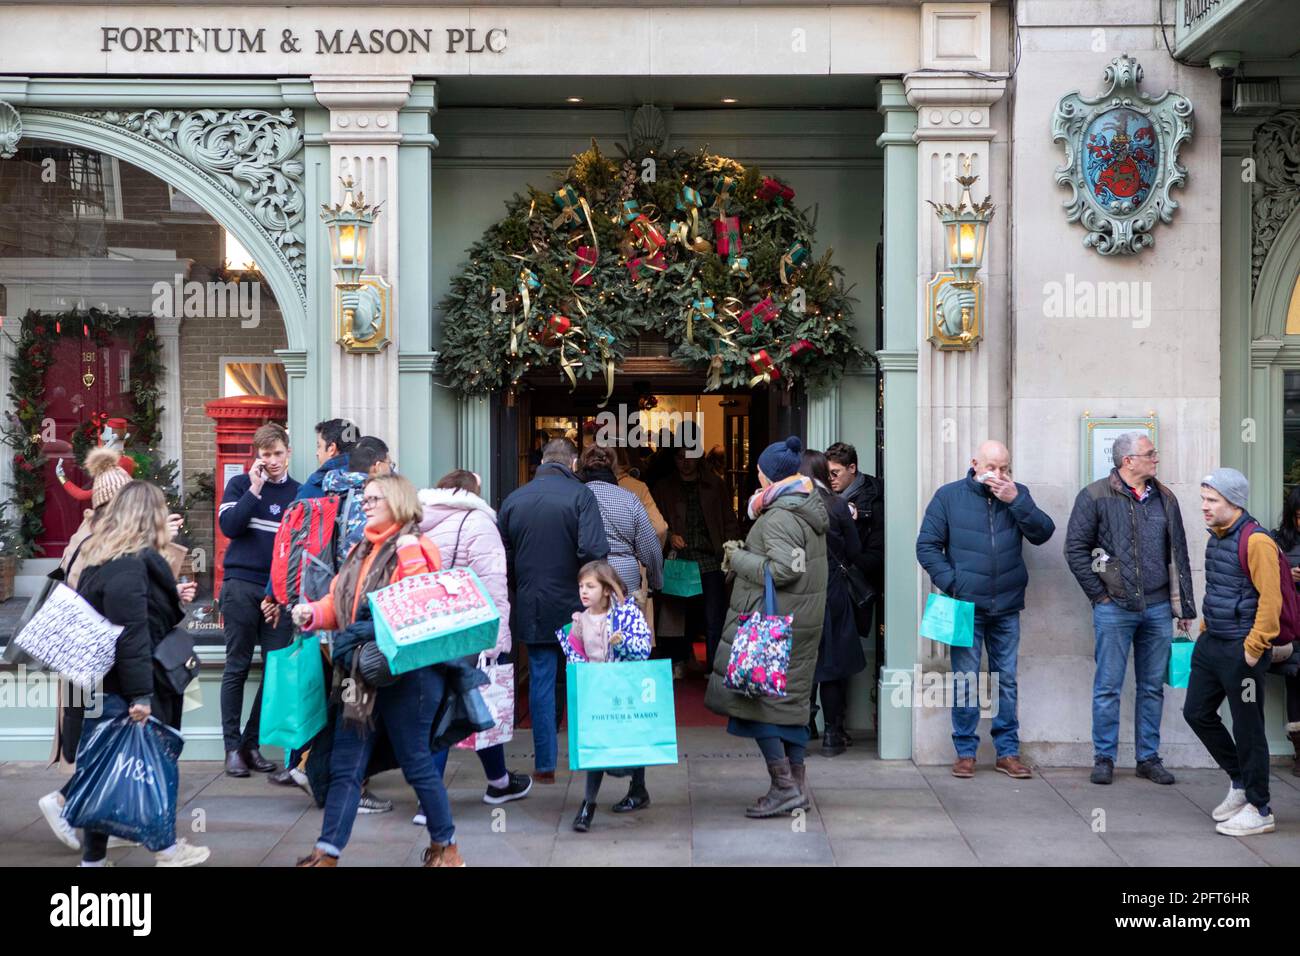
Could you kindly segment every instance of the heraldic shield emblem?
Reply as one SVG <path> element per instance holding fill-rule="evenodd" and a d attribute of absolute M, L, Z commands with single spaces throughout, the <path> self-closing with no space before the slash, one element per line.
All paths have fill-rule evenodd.
<path fill-rule="evenodd" d="M 1065 146 L 1065 164 L 1056 170 L 1056 183 L 1070 187 L 1071 195 L 1065 202 L 1068 222 L 1080 222 L 1087 231 L 1082 241 L 1103 255 L 1135 254 L 1155 243 L 1151 232 L 1158 222 L 1170 223 L 1179 203 L 1169 195 L 1172 187 L 1185 185 L 1187 172 L 1177 161 L 1178 149 L 1192 136 L 1192 103 L 1180 94 L 1167 91 L 1156 98 L 1137 92 L 1144 73 L 1138 61 L 1125 54 L 1113 60 L 1105 70 L 1106 90 L 1096 98 L 1083 97 L 1077 90 L 1060 98 L 1053 120 L 1053 139 Z"/>

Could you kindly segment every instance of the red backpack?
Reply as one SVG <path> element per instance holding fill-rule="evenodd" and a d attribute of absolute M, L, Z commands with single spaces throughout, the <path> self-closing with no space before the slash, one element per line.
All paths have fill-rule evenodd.
<path fill-rule="evenodd" d="M 1273 642 L 1274 646 L 1289 644 L 1300 637 L 1300 595 L 1297 594 L 1296 585 L 1291 576 L 1291 568 L 1285 554 L 1277 547 L 1282 601 L 1280 613 L 1280 632 Z M 1241 568 L 1250 578 L 1247 554 L 1249 537 L 1256 532 L 1268 533 L 1259 523 L 1251 519 L 1241 530 L 1238 543 L 1238 555 Z"/>
<path fill-rule="evenodd" d="M 297 500 L 290 504 L 282 518 L 274 540 L 271 570 L 271 584 L 275 600 L 282 605 L 293 605 L 303 601 L 315 601 L 324 597 L 344 555 L 339 553 L 340 524 L 345 506 L 339 495 L 328 495 L 323 497 Z"/>

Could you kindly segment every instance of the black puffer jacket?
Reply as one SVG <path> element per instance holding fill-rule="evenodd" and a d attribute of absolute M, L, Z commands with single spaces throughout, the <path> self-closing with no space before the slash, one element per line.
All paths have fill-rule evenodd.
<path fill-rule="evenodd" d="M 1069 521 L 1064 550 L 1067 562 L 1085 594 L 1094 605 L 1107 595 L 1121 608 L 1135 612 L 1145 609 L 1145 601 L 1140 569 L 1138 504 L 1126 489 L 1115 468 L 1110 475 L 1088 485 L 1078 493 Z M 1165 506 L 1169 550 L 1172 560 L 1169 576 L 1170 600 L 1174 615 L 1183 619 L 1194 619 L 1196 613 L 1187 543 L 1177 499 L 1165 485 L 1151 479 Z M 1093 555 L 1098 548 L 1109 558 L 1104 561 Z"/>
<path fill-rule="evenodd" d="M 115 665 L 104 678 L 104 692 L 121 695 L 130 702 L 149 699 L 155 692 L 153 673 L 153 652 L 155 647 L 184 617 L 177 592 L 175 578 L 165 559 L 155 550 L 150 549 L 116 558 L 101 565 L 85 568 L 81 573 L 77 590 L 90 605 L 112 623 L 124 626 L 117 641 Z"/>

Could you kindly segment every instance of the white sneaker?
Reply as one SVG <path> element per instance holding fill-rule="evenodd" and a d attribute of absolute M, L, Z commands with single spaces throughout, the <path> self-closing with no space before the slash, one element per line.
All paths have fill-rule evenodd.
<path fill-rule="evenodd" d="M 62 816 L 64 801 L 61 792 L 55 791 L 45 795 L 39 799 L 38 805 L 47 823 L 54 834 L 63 844 L 73 850 L 78 850 L 82 847 L 76 832 Z"/>
<path fill-rule="evenodd" d="M 1229 820 L 1239 812 L 1248 802 L 1244 788 L 1230 787 L 1227 797 L 1212 812 L 1212 818 L 1216 821 L 1220 822 Z"/>
<path fill-rule="evenodd" d="M 210 848 L 190 844 L 183 838 L 177 840 L 175 846 L 165 851 L 159 851 L 155 853 L 156 867 L 187 867 L 202 864 L 210 857 Z"/>
<path fill-rule="evenodd" d="M 107 843 L 107 849 L 111 849 L 132 847 L 139 847 L 141 843 L 116 836 L 110 836 Z"/>
<path fill-rule="evenodd" d="M 295 767 L 289 770 L 289 776 L 300 788 L 306 792 L 308 796 L 312 796 L 312 793 L 308 778 L 305 772 Z"/>
<path fill-rule="evenodd" d="M 1238 837 L 1260 834 L 1274 831 L 1275 826 L 1274 814 L 1262 815 L 1254 805 L 1248 804 L 1228 820 L 1217 824 L 1215 830 L 1221 834 Z"/>
<path fill-rule="evenodd" d="M 427 824 L 427 819 L 424 813 L 416 813 L 411 821 L 413 825 L 422 827 Z"/>

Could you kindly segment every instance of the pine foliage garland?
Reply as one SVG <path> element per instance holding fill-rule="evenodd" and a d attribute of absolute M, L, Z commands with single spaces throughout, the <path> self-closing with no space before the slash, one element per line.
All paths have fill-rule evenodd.
<path fill-rule="evenodd" d="M 816 387 L 837 380 L 847 366 L 869 358 L 855 340 L 850 293 L 829 249 L 817 259 L 812 254 L 815 226 L 808 213 L 793 204 L 790 186 L 753 168 L 705 151 L 606 157 L 593 142 L 558 179 L 555 193 L 532 188 L 506 202 L 507 215 L 469 249 L 469 258 L 443 301 L 441 365 L 451 386 L 468 394 L 513 387 L 529 370 L 551 368 L 571 380 L 610 378 L 640 334 L 657 332 L 670 342 L 673 357 L 687 366 L 710 370 L 709 387 L 754 385 L 763 380 Z M 741 248 L 722 255 L 718 245 L 728 226 Z M 765 319 L 752 314 L 766 305 Z"/>

